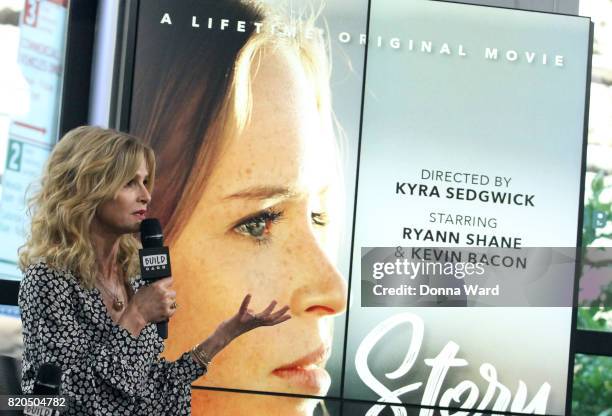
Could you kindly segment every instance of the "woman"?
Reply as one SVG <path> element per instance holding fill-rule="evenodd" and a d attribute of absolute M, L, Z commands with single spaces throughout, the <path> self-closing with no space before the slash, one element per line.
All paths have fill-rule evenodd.
<path fill-rule="evenodd" d="M 130 130 L 148 142 L 160 156 L 160 197 L 152 206 L 152 214 L 161 220 L 173 251 L 173 270 L 177 271 L 177 300 L 182 306 L 171 322 L 166 354 L 174 358 L 201 333 L 214 329 L 215 321 L 228 313 L 228 306 L 237 302 L 241 291 L 272 297 L 289 305 L 292 318 L 287 324 L 249 334 L 222 351 L 207 376 L 194 385 L 325 397 L 331 383 L 325 366 L 330 353 L 333 319 L 346 308 L 346 284 L 333 262 L 339 233 L 338 203 L 341 189 L 329 94 L 329 67 L 323 40 L 311 21 L 294 21 L 296 36 L 288 35 L 283 22 L 252 2 L 227 1 L 148 2 L 139 12 L 139 29 Z M 311 415 L 318 400 L 283 396 L 240 394 L 206 390 L 193 390 L 193 414 L 270 415 Z M 224 19 L 231 23 L 223 30 L 216 26 Z M 199 19 L 200 29 L 192 27 L 193 15 Z M 278 341 L 273 346 L 264 341 L 270 337 Z M 214 24 L 210 30 L 205 27 L 209 17 Z M 236 29 L 244 21 L 244 32 Z"/>
<path fill-rule="evenodd" d="M 137 276 L 139 265 L 137 252 L 139 244 L 135 236 L 151 202 L 155 168 L 153 151 L 133 136 L 93 127 L 80 127 L 66 134 L 54 149 L 46 165 L 40 191 L 30 200 L 33 211 L 30 236 L 20 251 L 20 265 L 25 274 L 18 294 L 24 328 L 23 390 L 27 393 L 32 391 L 38 367 L 44 362 L 53 362 L 62 368 L 62 392 L 70 398 L 69 415 L 190 414 L 190 384 L 205 373 L 212 358 L 236 337 L 259 326 L 272 326 L 289 319 L 287 306 L 274 312 L 275 302 L 270 303 L 259 315 L 249 310 L 250 294 L 244 298 L 236 314 L 220 324 L 208 338 L 173 362 L 157 358 L 164 347 L 153 323 L 171 318 L 178 306 L 170 277 L 146 286 Z"/>

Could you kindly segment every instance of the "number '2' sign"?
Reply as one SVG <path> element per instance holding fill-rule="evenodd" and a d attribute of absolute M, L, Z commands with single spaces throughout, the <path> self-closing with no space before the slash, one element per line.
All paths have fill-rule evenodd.
<path fill-rule="evenodd" d="M 6 169 L 18 172 L 21 170 L 21 162 L 23 151 L 23 143 L 15 140 L 10 140 L 9 142 L 7 158 Z"/>

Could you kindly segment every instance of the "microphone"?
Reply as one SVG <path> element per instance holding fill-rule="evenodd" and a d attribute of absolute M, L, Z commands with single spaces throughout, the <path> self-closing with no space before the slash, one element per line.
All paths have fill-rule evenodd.
<path fill-rule="evenodd" d="M 141 242 L 143 247 L 139 252 L 141 276 L 147 283 L 151 283 L 171 275 L 170 259 L 168 247 L 163 246 L 163 232 L 159 220 L 154 218 L 146 219 L 141 222 L 140 230 Z M 168 320 L 157 323 L 157 331 L 159 336 L 166 340 L 168 336 Z"/>
<path fill-rule="evenodd" d="M 43 363 L 39 369 L 33 387 L 32 395 L 37 396 L 59 396 L 61 388 L 61 378 L 62 372 L 60 367 L 53 363 Z M 57 415 L 59 412 L 50 407 L 38 406 L 25 406 L 23 412 L 23 416 L 53 415 Z"/>

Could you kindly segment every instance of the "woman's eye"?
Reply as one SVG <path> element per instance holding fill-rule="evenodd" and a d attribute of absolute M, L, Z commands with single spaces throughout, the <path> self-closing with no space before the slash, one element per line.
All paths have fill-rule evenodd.
<path fill-rule="evenodd" d="M 260 238 L 265 234 L 266 230 L 266 221 L 262 220 L 251 220 L 247 222 L 240 225 L 236 228 L 237 231 L 245 235 L 249 235 L 253 237 Z"/>
<path fill-rule="evenodd" d="M 135 179 L 131 179 L 125 186 L 127 187 L 136 186 L 138 183 L 139 182 Z M 147 186 L 148 184 L 148 180 L 145 180 L 142 182 L 144 186 Z"/>
<path fill-rule="evenodd" d="M 325 226 L 328 224 L 329 220 L 327 214 L 323 212 L 312 212 L 311 215 L 312 223 L 319 226 Z"/>
<path fill-rule="evenodd" d="M 269 237 L 271 225 L 279 220 L 282 216 L 282 212 L 272 211 L 265 211 L 255 215 L 255 216 L 248 218 L 233 228 L 237 233 L 254 238 L 259 241 L 263 241 Z"/>

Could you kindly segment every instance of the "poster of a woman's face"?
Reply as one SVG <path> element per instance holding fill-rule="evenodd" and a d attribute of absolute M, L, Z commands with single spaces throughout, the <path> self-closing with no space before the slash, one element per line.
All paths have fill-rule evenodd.
<path fill-rule="evenodd" d="M 343 174 L 348 162 L 346 132 L 339 128 L 332 107 L 330 44 L 320 23 L 325 16 L 305 7 L 298 16 L 277 6 L 238 1 L 200 1 L 148 1 L 140 7 L 130 131 L 142 138 L 155 149 L 159 169 L 149 215 L 160 218 L 172 256 L 172 267 L 179 308 L 171 323 L 165 355 L 172 359 L 197 344 L 237 307 L 246 293 L 253 294 L 256 309 L 273 300 L 289 305 L 292 319 L 283 325 L 254 332 L 236 340 L 216 358 L 207 375 L 194 384 L 200 386 L 315 396 L 338 395 L 345 309 L 347 305 L 347 259 L 337 257 L 339 252 L 348 258 L 348 244 L 346 188 L 354 179 Z M 313 398 L 295 398 L 241 394 L 228 399 L 227 393 L 193 390 L 193 414 L 255 414 L 311 415 L 320 400 Z M 352 73 L 352 81 L 357 88 L 360 77 Z M 345 72 L 349 74 L 349 58 L 344 57 Z"/>
<path fill-rule="evenodd" d="M 251 293 L 258 309 L 273 301 L 289 306 L 292 319 L 281 325 L 250 333 L 236 340 L 216 357 L 207 375 L 193 383 L 193 415 L 333 415 L 340 398 L 345 414 L 380 414 L 376 402 L 463 406 L 504 411 L 520 409 L 549 414 L 563 414 L 572 313 L 571 307 L 471 307 L 410 307 L 392 293 L 375 306 L 362 302 L 363 279 L 370 277 L 361 263 L 362 249 L 429 246 L 441 240 L 412 238 L 406 229 L 433 235 L 457 234 L 469 246 L 470 235 L 518 237 L 526 246 L 575 245 L 579 185 L 582 114 L 589 28 L 580 18 L 432 1 L 268 0 L 261 3 L 244 0 L 146 0 L 139 4 L 129 130 L 152 146 L 157 157 L 156 181 L 149 215 L 160 219 L 170 254 L 179 310 L 171 321 L 165 355 L 170 361 L 200 342 Z M 474 201 L 447 190 L 536 196 L 537 206 L 494 205 L 491 201 Z M 489 184 L 446 182 L 447 174 L 491 179 Z M 525 52 L 525 62 L 515 62 L 516 50 L 549 50 L 536 62 Z M 367 80 L 363 82 L 368 6 Z M 552 51 L 563 55 L 567 66 L 554 65 Z M 501 269 L 494 275 L 515 276 L 513 269 Z M 551 188 L 551 183 L 572 183 L 573 188 Z M 502 111 L 490 103 L 506 103 L 510 111 Z M 569 289 L 555 274 L 554 286 Z M 396 263 L 399 254 L 391 249 L 388 257 Z M 538 103 L 539 112 L 530 111 L 527 103 Z M 349 400 L 368 400 L 370 404 L 348 404 Z M 546 163 L 547 169 L 526 168 Z M 543 133 L 533 140 L 534 129 Z"/>

